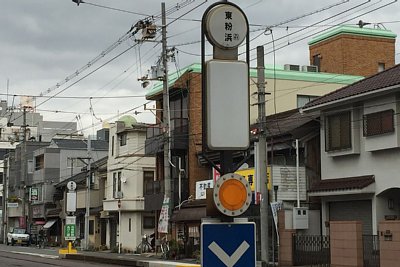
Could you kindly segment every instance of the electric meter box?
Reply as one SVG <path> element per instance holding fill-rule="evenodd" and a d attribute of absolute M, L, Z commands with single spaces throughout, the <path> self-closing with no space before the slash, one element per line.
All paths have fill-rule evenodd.
<path fill-rule="evenodd" d="M 308 229 L 309 227 L 309 212 L 308 207 L 294 207 L 293 210 L 293 229 Z"/>

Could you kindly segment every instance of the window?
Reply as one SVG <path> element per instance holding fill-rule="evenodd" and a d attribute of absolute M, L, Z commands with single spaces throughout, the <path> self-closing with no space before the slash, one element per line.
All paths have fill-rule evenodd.
<path fill-rule="evenodd" d="M 119 194 L 117 193 L 122 191 L 122 186 L 121 179 L 122 173 L 120 172 L 114 172 L 113 175 L 113 197 L 116 198 L 121 198 L 121 195 L 117 195 Z"/>
<path fill-rule="evenodd" d="M 127 142 L 127 134 L 125 133 L 119 135 L 119 140 L 120 146 L 125 146 Z"/>
<path fill-rule="evenodd" d="M 44 154 L 40 155 L 35 157 L 35 170 L 39 170 L 44 168 Z"/>
<path fill-rule="evenodd" d="M 144 191 L 146 195 L 150 195 L 153 194 L 152 185 L 154 181 L 154 172 L 152 171 L 144 171 L 143 173 L 144 187 Z"/>
<path fill-rule="evenodd" d="M 155 228 L 155 221 L 154 217 L 150 216 L 144 216 L 143 219 L 143 228 L 146 229 L 151 229 Z"/>
<path fill-rule="evenodd" d="M 326 117 L 325 139 L 325 147 L 326 151 L 338 150 L 351 148 L 352 144 L 351 143 L 351 113 L 350 111 L 344 112 L 332 115 Z"/>
<path fill-rule="evenodd" d="M 131 232 L 131 218 L 129 218 L 128 231 Z"/>
<path fill-rule="evenodd" d="M 303 107 L 304 105 L 313 100 L 317 98 L 318 98 L 318 96 L 308 95 L 297 95 L 297 108 Z"/>
<path fill-rule="evenodd" d="M 33 166 L 33 160 L 28 160 L 27 163 L 27 172 L 28 174 L 32 174 L 34 170 L 33 168 L 34 164 Z"/>
<path fill-rule="evenodd" d="M 89 235 L 93 235 L 94 233 L 94 220 L 89 220 Z"/>
<path fill-rule="evenodd" d="M 385 63 L 378 63 L 378 72 L 381 72 L 385 70 Z"/>
<path fill-rule="evenodd" d="M 114 136 L 112 136 L 111 147 L 111 155 L 114 156 L 114 144 L 115 140 Z"/>
<path fill-rule="evenodd" d="M 112 186 L 113 190 L 113 198 L 117 197 L 116 196 L 116 194 L 117 188 L 116 190 L 117 180 L 116 175 L 118 174 L 114 173 L 113 174 L 113 188 Z"/>
<path fill-rule="evenodd" d="M 386 110 L 384 111 L 378 112 L 365 115 L 364 114 L 363 121 L 363 132 L 364 136 L 371 136 L 378 135 L 386 133 L 394 132 L 394 111 L 392 110 Z"/>

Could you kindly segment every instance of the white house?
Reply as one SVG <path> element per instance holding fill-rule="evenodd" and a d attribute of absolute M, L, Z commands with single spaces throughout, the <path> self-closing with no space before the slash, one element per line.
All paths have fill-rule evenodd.
<path fill-rule="evenodd" d="M 120 247 L 122 251 L 135 251 L 137 247 L 140 243 L 143 235 L 153 233 L 155 224 L 154 215 L 150 214 L 146 215 L 144 211 L 144 180 L 149 179 L 154 180 L 155 165 L 155 161 L 154 157 L 144 155 L 144 150 L 147 128 L 145 124 L 137 123 L 133 117 L 125 115 L 116 122 L 110 125 L 109 154 L 107 167 L 108 169 L 106 187 L 106 198 L 103 202 L 103 218 L 107 218 L 107 244 L 112 249 Z"/>
<path fill-rule="evenodd" d="M 329 223 L 324 222 L 336 220 L 362 220 L 364 234 L 377 234 L 377 224 L 382 220 L 400 218 L 400 122 L 400 64 L 387 70 L 321 97 L 305 105 L 302 112 L 320 111 L 321 173 L 321 181 L 312 185 L 308 195 L 321 197 L 322 207 L 322 233 L 329 233 Z"/>

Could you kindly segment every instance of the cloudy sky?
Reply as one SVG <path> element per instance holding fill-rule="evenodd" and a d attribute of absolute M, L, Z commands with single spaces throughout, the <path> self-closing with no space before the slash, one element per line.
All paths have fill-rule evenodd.
<path fill-rule="evenodd" d="M 159 17 L 161 10 L 161 0 L 112 0 L 88 0 L 78 6 L 70 0 L 16 0 L 2 2 L 0 13 L 0 100 L 8 100 L 9 105 L 19 106 L 20 95 L 39 96 L 42 92 L 45 97 L 36 97 L 36 110 L 44 115 L 45 120 L 78 121 L 79 128 L 92 135 L 92 129 L 99 129 L 102 121 L 115 121 L 121 114 L 139 112 L 135 117 L 141 122 L 156 122 L 151 112 L 143 109 L 146 91 L 137 79 L 146 74 L 151 65 L 155 65 L 161 52 L 161 45 L 156 43 L 137 43 L 134 38 L 140 38 L 140 34 L 125 40 L 103 56 L 89 67 L 84 67 L 127 33 L 135 22 L 152 15 L 157 25 L 161 24 Z M 240 1 L 231 1 L 240 6 L 248 16 L 251 33 L 251 49 L 259 45 L 265 45 L 266 57 L 266 64 L 273 64 L 273 39 L 276 50 L 275 62 L 282 65 L 286 63 L 308 65 L 308 48 L 307 43 L 314 35 L 340 24 L 356 24 L 360 20 L 373 23 L 369 27 L 384 27 L 400 35 L 400 2 L 385 0 L 252 0 Z M 168 45 L 177 47 L 176 61 L 169 64 L 170 71 L 174 72 L 194 62 L 200 62 L 200 20 L 205 9 L 216 1 L 192 0 L 167 0 L 166 5 L 168 16 Z M 271 26 L 272 32 L 264 33 L 267 26 Z M 62 82 L 71 75 L 76 76 L 67 82 Z M 251 52 L 250 58 L 255 59 L 255 53 Z M 60 87 L 56 87 L 57 83 L 63 83 Z M 77 76 L 73 74 L 81 70 Z M 396 64 L 399 58 L 396 54 Z M 253 60 L 252 65 L 257 63 Z"/>

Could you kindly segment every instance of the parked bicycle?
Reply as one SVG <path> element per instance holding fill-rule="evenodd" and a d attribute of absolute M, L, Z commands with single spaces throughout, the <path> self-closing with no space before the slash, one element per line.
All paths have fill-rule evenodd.
<path fill-rule="evenodd" d="M 142 238 L 142 240 L 140 244 L 138 245 L 136 249 L 137 253 L 142 253 L 151 252 L 153 249 L 151 245 L 148 241 L 147 235 L 145 234 Z"/>
<path fill-rule="evenodd" d="M 46 230 L 42 228 L 40 230 L 39 228 L 38 234 L 36 236 L 36 246 L 39 248 L 45 248 L 47 242 L 45 241 L 47 241 L 47 237 Z"/>
<path fill-rule="evenodd" d="M 161 246 L 162 258 L 164 259 L 168 259 L 169 257 L 170 250 L 169 246 L 169 242 L 167 238 L 167 236 L 164 236 L 161 240 Z"/>

